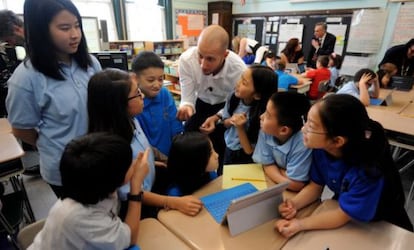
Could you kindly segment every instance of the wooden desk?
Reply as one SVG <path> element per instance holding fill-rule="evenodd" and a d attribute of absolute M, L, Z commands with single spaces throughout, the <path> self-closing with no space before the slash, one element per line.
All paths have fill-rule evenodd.
<path fill-rule="evenodd" d="M 157 220 L 152 218 L 148 218 L 140 221 L 140 225 L 138 239 L 138 244 L 141 249 L 160 250 L 168 249 L 172 250 L 176 249 L 177 250 L 183 250 L 190 249 L 190 247 L 186 245 L 183 241 L 178 238 L 165 227 Z"/>
<path fill-rule="evenodd" d="M 384 221 L 367 223 L 361 223 L 352 221 L 347 224 L 337 229 L 323 230 L 315 230 L 302 232 L 290 239 L 282 249 L 285 250 L 310 249 L 315 249 L 324 250 L 329 248 L 334 250 L 361 249 L 361 250 L 374 249 L 378 250 L 382 249 L 386 250 L 391 249 L 411 249 L 414 245 L 414 234 L 404 229 Z M 316 214 L 334 208 L 339 205 L 336 201 L 330 200 L 326 200 L 312 213 Z"/>
<path fill-rule="evenodd" d="M 158 219 L 171 231 L 186 243 L 193 249 L 280 249 L 287 240 L 273 229 L 274 221 L 270 221 L 264 224 L 233 237 L 230 236 L 228 227 L 218 224 L 205 208 L 197 216 L 193 217 L 185 215 L 175 210 L 165 211 L 158 212 Z M 198 198 L 221 190 L 223 178 L 219 177 L 195 193 Z M 299 217 L 308 215 L 319 205 L 315 203 L 300 211 L 298 215 Z"/>
<path fill-rule="evenodd" d="M 303 94 L 307 93 L 310 89 L 310 87 L 312 83 L 313 82 L 305 82 L 304 84 L 298 85 L 292 85 L 288 88 L 292 89 L 296 89 L 297 92 Z"/>
<path fill-rule="evenodd" d="M 12 131 L 11 125 L 10 124 L 6 118 L 0 118 L 0 134 L 7 133 L 11 133 Z"/>
<path fill-rule="evenodd" d="M 408 91 L 410 92 L 404 91 L 395 90 L 392 94 L 392 104 L 389 106 L 380 106 L 370 105 L 369 108 L 385 110 L 393 112 L 400 113 L 406 106 L 406 105 L 414 99 L 414 90 Z M 381 99 L 385 99 L 385 97 L 393 90 L 387 89 L 380 89 L 380 93 L 379 98 Z"/>
<path fill-rule="evenodd" d="M 414 118 L 407 117 L 392 111 L 384 109 L 371 108 L 371 106 L 367 108 L 368 114 L 370 118 L 382 124 L 385 129 L 401 133 L 410 135 L 414 135 Z"/>
<path fill-rule="evenodd" d="M 0 133 L 0 163 L 6 162 L 12 160 L 19 158 L 24 155 L 24 152 L 20 145 L 17 141 L 15 137 L 10 133 Z"/>

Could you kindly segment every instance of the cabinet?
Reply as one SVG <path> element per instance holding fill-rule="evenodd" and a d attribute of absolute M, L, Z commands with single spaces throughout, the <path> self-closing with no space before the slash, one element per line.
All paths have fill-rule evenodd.
<path fill-rule="evenodd" d="M 232 34 L 232 2 L 230 1 L 217 1 L 215 2 L 208 2 L 208 25 L 212 24 L 213 15 L 218 15 L 218 23 L 216 23 L 224 28 L 228 33 L 230 38 L 231 38 Z M 229 41 L 229 49 L 231 45 Z"/>
<path fill-rule="evenodd" d="M 131 58 L 142 50 L 151 51 L 155 52 L 158 55 L 167 59 L 172 60 L 176 60 L 185 49 L 183 40 L 176 40 L 154 41 L 132 41 L 123 40 L 119 41 L 113 41 L 109 42 L 109 49 L 112 50 L 126 51 L 129 58 Z"/>

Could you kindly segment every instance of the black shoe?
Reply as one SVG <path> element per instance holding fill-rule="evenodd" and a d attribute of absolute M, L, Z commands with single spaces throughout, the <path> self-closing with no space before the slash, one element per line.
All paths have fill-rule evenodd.
<path fill-rule="evenodd" d="M 29 176 L 40 176 L 40 166 L 38 165 L 34 165 L 34 166 L 24 169 L 24 170 L 23 174 Z"/>

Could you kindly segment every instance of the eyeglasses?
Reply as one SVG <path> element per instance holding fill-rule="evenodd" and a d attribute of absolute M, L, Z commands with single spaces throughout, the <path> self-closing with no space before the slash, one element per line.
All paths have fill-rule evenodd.
<path fill-rule="evenodd" d="M 308 125 L 309 127 L 307 120 L 306 122 L 304 116 L 302 116 L 303 127 L 302 131 L 305 133 L 310 133 L 314 134 L 323 135 L 327 134 L 327 132 L 324 132 L 314 131 L 310 129 L 309 129 Z"/>
<path fill-rule="evenodd" d="M 137 90 L 136 94 L 130 97 L 128 97 L 128 101 L 138 97 L 143 97 L 144 95 L 138 87 Z"/>

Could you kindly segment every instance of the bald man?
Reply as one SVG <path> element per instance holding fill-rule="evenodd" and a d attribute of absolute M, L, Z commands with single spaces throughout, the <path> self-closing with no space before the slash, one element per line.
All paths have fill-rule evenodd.
<path fill-rule="evenodd" d="M 218 174 L 222 174 L 222 164 L 225 147 L 224 138 L 224 127 L 215 125 L 221 118 L 221 111 L 224 106 L 227 95 L 232 93 L 237 82 L 246 68 L 246 66 L 239 56 L 233 52 L 227 49 L 229 42 L 229 35 L 221 26 L 215 25 L 210 25 L 203 30 L 199 37 L 197 47 L 190 48 L 181 55 L 179 61 L 179 71 L 181 90 L 181 102 L 177 114 L 177 118 L 182 121 L 186 121 L 185 126 L 185 131 L 199 131 L 208 134 L 213 143 L 214 148 L 219 155 L 219 165 Z"/>

